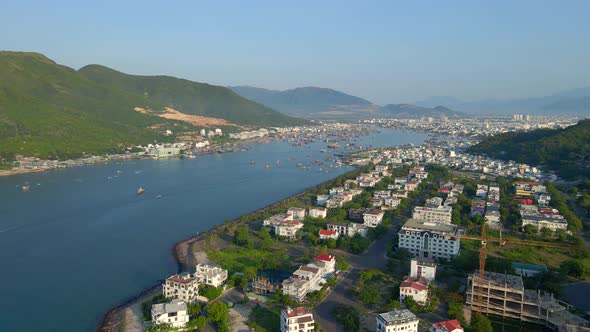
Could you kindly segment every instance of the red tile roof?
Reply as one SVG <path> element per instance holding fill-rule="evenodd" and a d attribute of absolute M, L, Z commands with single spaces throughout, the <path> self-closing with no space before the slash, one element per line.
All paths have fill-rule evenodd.
<path fill-rule="evenodd" d="M 406 277 L 400 286 L 401 287 L 409 287 L 420 291 L 427 290 L 428 288 L 428 280 L 423 277 L 418 277 L 420 278 L 414 277 Z"/>
<path fill-rule="evenodd" d="M 337 234 L 337 232 L 333 230 L 328 230 L 320 229 L 319 231 L 319 235 L 332 236 Z"/>
<path fill-rule="evenodd" d="M 168 278 L 168 280 L 181 283 L 189 283 L 195 278 L 190 277 L 186 278 L 184 278 L 178 275 L 173 275 Z"/>
<path fill-rule="evenodd" d="M 364 213 L 366 214 L 375 215 L 379 215 L 384 214 L 384 212 L 380 210 L 375 209 L 371 209 L 373 210 L 370 210 Z"/>
<path fill-rule="evenodd" d="M 297 307 L 299 308 L 295 308 L 288 311 L 287 312 L 288 317 L 291 317 L 304 315 L 309 313 L 307 309 L 303 307 Z"/>
<path fill-rule="evenodd" d="M 327 254 L 320 254 L 315 257 L 316 260 L 327 261 L 331 261 L 335 259 L 335 256 Z"/>
<path fill-rule="evenodd" d="M 449 320 L 435 323 L 433 324 L 436 329 L 445 330 L 451 332 L 449 331 L 453 331 L 456 329 L 463 330 L 463 329 L 460 324 L 456 319 L 452 319 L 454 320 Z"/>
<path fill-rule="evenodd" d="M 410 281 L 404 281 L 400 286 L 400 288 L 411 288 L 421 291 L 427 290 L 427 287 L 419 283 Z"/>

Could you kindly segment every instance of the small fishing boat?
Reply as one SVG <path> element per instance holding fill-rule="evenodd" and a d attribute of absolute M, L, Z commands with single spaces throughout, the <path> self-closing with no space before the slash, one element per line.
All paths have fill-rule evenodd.
<path fill-rule="evenodd" d="M 137 195 L 141 195 L 144 194 L 145 190 L 143 187 L 142 187 L 138 188 L 138 189 L 136 193 Z"/>

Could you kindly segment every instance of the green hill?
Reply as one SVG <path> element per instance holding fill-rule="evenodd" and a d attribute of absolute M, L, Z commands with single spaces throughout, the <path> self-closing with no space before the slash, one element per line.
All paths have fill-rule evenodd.
<path fill-rule="evenodd" d="M 537 165 L 544 165 L 554 170 L 562 176 L 567 178 L 590 177 L 590 120 L 583 120 L 576 125 L 563 129 L 554 130 L 546 129 L 541 129 L 528 132 L 512 132 L 486 138 L 469 149 L 468 152 L 487 155 L 495 158 Z"/>
<path fill-rule="evenodd" d="M 275 111 L 267 107 L 242 97 L 228 88 L 190 81 L 167 76 L 141 76 L 125 74 L 100 65 L 89 65 L 78 70 L 82 75 L 98 83 L 114 87 L 122 91 L 143 96 L 148 101 L 166 105 L 184 113 L 225 119 L 233 123 L 242 125 L 259 126 L 298 125 L 308 123 L 304 120 L 294 118 Z"/>
<path fill-rule="evenodd" d="M 301 123 L 305 121 L 286 116 L 240 97 L 228 89 L 167 77 L 141 77 L 122 74 L 104 67 L 91 66 L 79 71 L 58 64 L 40 54 L 19 52 L 0 52 L 0 159 L 9 160 L 18 154 L 61 159 L 81 156 L 85 154 L 100 154 L 119 151 L 130 145 L 175 139 L 163 136 L 164 129 L 171 129 L 176 133 L 195 131 L 195 127 L 186 123 L 139 113 L 132 109 L 139 107 L 160 110 L 167 106 L 175 106 L 181 111 L 226 119 L 240 125 L 278 126 Z"/>

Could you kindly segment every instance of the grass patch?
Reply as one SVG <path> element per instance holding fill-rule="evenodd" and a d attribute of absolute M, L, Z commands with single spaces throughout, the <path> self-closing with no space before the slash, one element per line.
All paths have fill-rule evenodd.
<path fill-rule="evenodd" d="M 276 331 L 280 325 L 280 312 L 264 308 L 259 305 L 252 310 L 249 318 L 248 325 L 250 327 L 256 332 L 267 332 Z"/>

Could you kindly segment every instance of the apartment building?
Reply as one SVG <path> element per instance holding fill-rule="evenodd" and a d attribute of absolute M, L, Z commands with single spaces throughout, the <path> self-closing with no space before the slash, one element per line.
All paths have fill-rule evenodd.
<path fill-rule="evenodd" d="M 398 247 L 407 249 L 416 256 L 420 258 L 441 258 L 450 259 L 460 253 L 460 239 L 448 237 L 450 235 L 464 235 L 464 230 L 455 225 L 444 223 L 440 223 L 430 222 L 422 220 L 417 220 L 412 218 L 407 220 L 398 234 L 399 238 Z"/>

